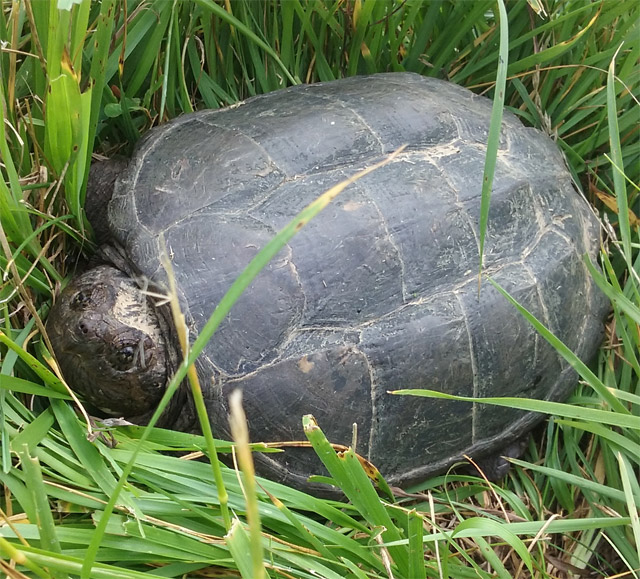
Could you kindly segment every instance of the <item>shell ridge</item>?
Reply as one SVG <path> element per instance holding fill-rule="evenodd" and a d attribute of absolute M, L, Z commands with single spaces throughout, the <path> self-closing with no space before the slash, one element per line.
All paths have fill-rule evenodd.
<path fill-rule="evenodd" d="M 454 192 L 455 198 L 453 205 L 461 210 L 461 214 L 467 222 L 474 237 L 476 244 L 476 249 L 479 256 L 480 248 L 480 242 L 478 233 L 476 229 L 477 224 L 472 217 L 464 203 L 460 200 L 459 189 L 455 183 L 450 179 L 447 171 L 441 165 L 438 161 L 443 158 L 442 156 L 435 158 L 428 158 L 430 160 L 439 172 L 441 177 L 451 190 Z M 479 148 L 486 152 L 486 147 L 479 146 Z M 452 141 L 453 143 L 457 141 Z"/>
<path fill-rule="evenodd" d="M 288 177 L 285 177 L 272 187 L 264 192 L 263 196 L 259 198 L 246 209 L 247 210 L 242 209 L 238 210 L 237 214 L 239 215 L 245 213 L 255 217 L 255 213 L 263 204 L 267 203 L 274 194 L 286 183 L 290 180 Z M 233 215 L 236 213 L 228 212 L 229 215 Z M 227 212 L 221 212 L 221 214 L 227 214 Z"/>
<path fill-rule="evenodd" d="M 479 392 L 478 375 L 478 371 L 476 359 L 476 353 L 473 344 L 472 332 L 469 323 L 469 314 L 466 309 L 464 302 L 457 290 L 454 290 L 453 294 L 458 302 L 467 333 L 468 337 L 468 344 L 470 355 L 470 360 L 473 379 L 473 397 L 477 399 Z M 477 410 L 478 402 L 472 402 L 472 444 L 475 444 L 476 440 L 476 432 Z"/>
<path fill-rule="evenodd" d="M 589 304 L 589 314 L 584 316 L 580 332 L 581 337 L 576 349 L 581 356 L 590 333 L 584 330 L 595 320 L 596 324 L 601 325 L 602 311 L 602 298 L 599 303 L 599 310 L 593 305 L 598 303 L 593 294 L 599 291 L 587 268 L 584 258 L 585 253 L 591 261 L 597 254 L 597 247 L 601 246 L 601 239 L 602 223 L 594 208 L 586 199 L 582 190 L 576 187 L 571 176 L 571 185 L 574 195 L 571 199 L 577 210 L 576 219 L 580 222 L 582 235 L 582 245 L 585 251 L 580 251 L 575 242 L 570 244 L 579 259 L 587 280 L 585 298 L 584 303 Z M 591 236 L 592 231 L 597 234 L 598 240 L 595 244 Z M 588 216 L 593 217 L 592 222 L 598 223 L 590 227 Z M 583 202 L 578 206 L 578 198 Z M 609 309 L 608 303 L 603 308 Z"/>
<path fill-rule="evenodd" d="M 542 227 L 540 229 L 530 244 L 523 248 L 521 254 L 523 261 L 528 258 L 530 254 L 536 250 L 544 238 L 551 234 L 556 234 L 571 246 L 570 239 L 560 231 L 551 223 L 547 223 Z"/>
<path fill-rule="evenodd" d="M 387 319 L 394 317 L 401 311 L 420 305 L 437 303 L 440 298 L 462 290 L 466 287 L 473 283 L 477 283 L 475 276 L 465 278 L 456 284 L 450 289 L 430 293 L 428 297 L 421 296 L 408 301 L 393 308 L 377 317 L 365 320 L 361 322 L 347 327 L 343 326 L 321 325 L 309 325 L 301 326 L 295 330 L 296 332 L 317 331 L 321 330 L 342 331 L 346 329 L 351 329 L 355 331 L 360 331 Z M 486 274 L 491 275 L 501 271 L 505 267 L 505 263 L 494 266 L 490 266 L 485 269 Z"/>
<path fill-rule="evenodd" d="M 538 298 L 543 317 L 542 321 L 546 328 L 553 332 L 551 324 L 551 316 L 548 307 L 540 290 L 538 277 L 536 275 L 529 264 L 528 265 L 524 259 L 519 262 L 530 277 L 532 281 L 532 285 L 536 288 L 536 294 Z M 536 339 L 534 357 L 537 359 L 538 351 L 537 353 L 538 343 Z M 539 336 L 538 332 L 536 332 L 536 338 Z"/>
<path fill-rule="evenodd" d="M 256 146 L 263 152 L 275 169 L 276 169 L 286 177 L 269 191 L 272 193 L 280 187 L 283 183 L 295 181 L 296 180 L 313 174 L 313 172 L 307 172 L 291 174 L 288 174 L 286 170 L 279 166 L 275 160 L 268 153 L 262 144 L 253 137 L 237 129 L 230 129 L 227 127 L 210 122 L 203 119 L 198 119 L 199 122 L 216 128 L 223 129 L 236 134 L 241 135 Z M 336 165 L 332 170 L 339 170 L 350 165 L 346 161 L 345 163 Z M 365 124 L 372 134 L 379 141 L 378 136 L 372 132 L 369 126 Z M 366 165 L 367 158 L 362 159 L 363 166 Z M 333 102 L 329 99 L 323 99 L 329 102 Z"/>
<path fill-rule="evenodd" d="M 293 250 L 288 242 L 279 252 L 286 251 L 285 265 L 289 269 L 302 296 L 302 304 L 295 316 L 292 316 L 290 321 L 285 330 L 287 337 L 274 347 L 275 358 L 281 359 L 286 349 L 286 346 L 291 343 L 292 337 L 301 324 L 304 319 L 307 306 L 307 297 L 297 268 L 293 258 Z"/>
<path fill-rule="evenodd" d="M 361 356 L 365 363 L 369 377 L 370 391 L 371 417 L 371 421 L 369 431 L 369 438 L 367 442 L 367 451 L 366 456 L 367 460 L 372 461 L 372 451 L 374 447 L 374 442 L 375 434 L 377 430 L 374 426 L 377 418 L 377 409 L 375 393 L 377 380 L 374 368 L 372 362 L 363 350 L 359 346 L 362 342 L 362 330 L 356 330 L 358 335 L 358 344 L 353 346 L 352 349 L 355 353 Z"/>
<path fill-rule="evenodd" d="M 298 314 L 292 318 L 286 330 L 288 337 L 274 348 L 277 357 L 281 356 L 296 329 L 300 328 L 301 323 L 305 318 L 308 300 L 298 269 L 293 258 L 293 251 L 290 243 L 286 243 L 281 249 L 279 253 L 286 252 L 285 264 L 291 272 L 296 284 L 299 289 L 302 296 L 303 302 Z M 249 211 L 238 214 L 238 216 L 245 216 L 250 218 L 259 223 L 275 237 L 279 233 L 276 229 Z M 217 213 L 217 215 L 228 215 L 225 213 Z"/>
<path fill-rule="evenodd" d="M 135 235 L 139 234 L 140 229 L 151 238 L 156 237 L 140 218 L 136 197 L 133 193 L 141 171 L 148 155 L 152 154 L 161 143 L 165 137 L 184 123 L 179 120 L 178 122 L 165 124 L 157 131 L 149 133 L 150 136 L 143 141 L 144 145 L 139 148 L 135 157 L 135 163 L 127 168 L 124 178 L 118 181 L 118 185 L 114 191 L 112 199 L 109 203 L 108 215 L 109 225 L 112 230 L 116 229 L 121 232 L 125 232 L 124 238 L 119 240 L 125 248 L 130 247 L 130 239 Z M 122 227 L 122 222 L 119 227 L 113 220 L 111 208 L 117 198 L 126 198 L 131 205 L 131 214 L 135 216 L 136 227 Z M 184 116 L 184 122 L 188 121 L 190 117 Z M 118 190 L 124 190 L 121 194 Z"/>
<path fill-rule="evenodd" d="M 330 95 L 322 94 L 318 95 L 314 95 L 327 102 L 341 106 L 345 110 L 353 114 L 354 117 L 360 121 L 363 125 L 375 139 L 380 147 L 380 153 L 383 154 L 387 151 L 378 133 L 372 128 L 364 117 L 342 99 Z"/>
<path fill-rule="evenodd" d="M 322 94 L 318 89 L 322 88 L 322 83 L 318 83 L 314 85 L 300 85 L 300 88 L 319 101 L 323 101 L 341 107 L 342 110 L 347 111 L 352 114 L 354 118 L 358 120 L 363 128 L 374 138 L 379 147 L 378 154 L 383 155 L 388 152 L 379 134 L 374 130 L 363 116 L 351 107 L 343 100 L 328 94 Z M 258 142 L 255 138 L 238 129 L 231 129 L 225 126 L 215 123 L 215 120 L 208 120 L 215 115 L 209 114 L 197 119 L 201 123 L 241 135 L 260 148 L 272 163 L 274 167 L 287 176 L 285 182 L 293 179 L 308 176 L 315 172 L 311 171 L 289 175 L 283 168 L 279 166 L 267 152 L 262 144 Z M 368 161 L 375 157 L 374 152 L 367 156 L 360 156 L 360 162 L 362 167 L 366 166 Z M 351 167 L 351 161 L 345 161 L 334 166 L 333 170 L 343 169 L 347 167 Z M 207 111 L 210 113 L 218 111 Z"/>
<path fill-rule="evenodd" d="M 306 292 L 297 267 L 293 258 L 293 251 L 289 243 L 286 246 L 289 256 L 287 263 L 293 275 L 295 281 L 300 290 L 303 299 L 303 303 L 294 325 L 293 320 L 290 325 L 288 335 L 289 339 L 284 341 L 288 342 L 294 331 L 300 328 L 302 323 L 305 318 L 305 314 L 308 306 L 308 301 Z"/>
<path fill-rule="evenodd" d="M 584 225 L 583 215 L 579 215 L 579 220 L 582 222 L 583 240 L 586 249 L 584 254 L 579 252 L 577 247 L 573 244 L 573 250 L 577 255 L 579 259 L 587 280 L 584 303 L 589 305 L 589 313 L 583 317 L 582 324 L 580 330 L 580 340 L 575 349 L 581 356 L 584 349 L 586 341 L 590 334 L 586 330 L 588 326 L 592 322 L 591 318 L 594 317 L 594 310 L 593 305 L 596 301 L 593 296 L 594 291 L 601 291 L 596 288 L 596 284 L 587 268 L 583 255 L 586 254 L 591 261 L 594 252 L 589 250 L 592 240 L 588 239 L 587 232 L 589 228 Z M 600 318 L 596 322 L 600 324 Z M 591 211 L 590 205 L 588 211 Z"/>
<path fill-rule="evenodd" d="M 173 229 L 192 219 L 195 215 L 202 216 L 220 217 L 243 218 L 247 218 L 254 222 L 259 224 L 275 236 L 278 232 L 270 225 L 264 222 L 255 216 L 245 211 L 237 212 L 239 213 L 223 212 L 216 211 L 209 206 L 206 206 L 184 216 L 167 226 L 163 233 L 167 233 Z"/>
<path fill-rule="evenodd" d="M 205 125 L 226 131 L 231 134 L 235 134 L 240 135 L 249 141 L 261 151 L 269 161 L 278 171 L 284 175 L 287 175 L 286 171 L 276 163 L 272 157 L 266 150 L 263 145 L 254 138 L 240 130 L 212 122 L 207 119 L 208 115 L 204 115 L 198 116 L 193 120 Z M 231 195 L 234 193 L 230 193 L 224 197 Z"/>
<path fill-rule="evenodd" d="M 545 303 L 539 286 L 537 277 L 528 264 L 527 264 L 522 260 L 517 264 L 521 265 L 528 276 L 532 287 L 535 288 L 535 294 L 542 313 L 542 321 L 546 328 L 550 328 L 550 323 L 551 321 L 546 303 Z M 536 330 L 533 335 L 534 336 L 533 353 L 533 360 L 532 365 L 537 366 L 540 354 L 540 341 L 543 337 Z"/>
<path fill-rule="evenodd" d="M 405 278 L 405 265 L 402 253 L 393 236 L 389 228 L 388 220 L 383 213 L 375 199 L 371 196 L 366 188 L 360 186 L 356 183 L 357 190 L 362 193 L 365 198 L 370 201 L 378 216 L 385 233 L 386 238 L 391 246 L 395 250 L 401 270 L 400 280 L 403 304 L 399 307 L 401 307 L 409 303 L 408 295 Z"/>

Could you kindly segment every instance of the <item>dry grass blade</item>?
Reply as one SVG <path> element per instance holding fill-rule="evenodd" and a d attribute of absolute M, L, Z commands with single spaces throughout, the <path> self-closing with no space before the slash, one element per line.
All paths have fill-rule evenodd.
<path fill-rule="evenodd" d="M 242 405 L 242 390 L 235 390 L 229 397 L 230 416 L 229 421 L 233 438 L 236 443 L 234 455 L 239 464 L 242 475 L 242 485 L 247 507 L 246 514 L 250 538 L 251 578 L 262 579 L 267 575 L 263 560 L 262 535 L 258 502 L 256 491 L 256 484 L 255 471 L 250 447 L 249 432 L 246 417 Z"/>

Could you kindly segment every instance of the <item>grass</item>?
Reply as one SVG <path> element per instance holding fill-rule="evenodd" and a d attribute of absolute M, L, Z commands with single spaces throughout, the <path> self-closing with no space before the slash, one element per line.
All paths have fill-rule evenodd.
<path fill-rule="evenodd" d="M 297 1 L 92 2 L 4 2 L 0 20 L 0 150 L 3 178 L 0 182 L 0 319 L 0 476 L 4 489 L 0 528 L 1 570 L 9 577 L 196 577 L 200 576 L 343 577 L 519 577 L 640 576 L 640 484 L 640 235 L 640 157 L 638 88 L 640 47 L 639 12 L 636 2 L 549 1 L 543 18 L 524 2 L 508 2 L 504 19 L 496 2 Z M 91 153 L 127 153 L 146 129 L 186 111 L 218 107 L 287 85 L 388 70 L 409 70 L 452 80 L 494 98 L 496 116 L 506 108 L 555 137 L 564 152 L 575 178 L 603 218 L 608 245 L 593 276 L 611 300 L 613 313 L 602 349 L 592 367 L 579 367 L 582 380 L 568 404 L 545 408 L 538 402 L 521 402 L 550 415 L 524 457 L 499 486 L 476 477 L 448 473 L 408 490 L 394 501 L 373 491 L 352 452 L 337 457 L 310 418 L 306 424 L 309 438 L 349 498 L 346 504 L 318 499 L 262 479 L 247 501 L 237 471 L 221 466 L 217 486 L 209 463 L 178 458 L 182 453 L 210 449 L 212 439 L 154 429 L 86 425 L 51 366 L 42 325 L 52 294 L 72 272 L 79 249 L 91 250 L 91 231 L 81 210 Z M 213 440 L 217 452 L 231 453 L 229 443 Z M 541 327 L 544 336 L 570 359 L 571 355 Z"/>

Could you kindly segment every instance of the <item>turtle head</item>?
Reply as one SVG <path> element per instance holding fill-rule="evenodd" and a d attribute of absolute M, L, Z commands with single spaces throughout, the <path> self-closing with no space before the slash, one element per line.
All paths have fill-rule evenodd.
<path fill-rule="evenodd" d="M 51 311 L 47 323 L 47 330 L 60 367 L 70 386 L 92 404 L 109 415 L 130 418 L 141 417 L 155 408 L 165 390 L 168 371 L 167 339 L 159 316 L 150 300 L 130 277 L 114 267 L 103 265 L 87 271 L 69 284 L 61 293 Z"/>

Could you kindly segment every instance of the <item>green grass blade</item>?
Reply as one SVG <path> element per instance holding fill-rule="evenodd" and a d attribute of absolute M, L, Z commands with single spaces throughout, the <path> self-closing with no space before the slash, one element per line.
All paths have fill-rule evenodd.
<path fill-rule="evenodd" d="M 87 440 L 86 431 L 82 428 L 78 419 L 67 404 L 52 400 L 52 408 L 58 423 L 64 435 L 87 474 L 91 477 L 106 496 L 110 496 L 115 492 L 117 481 L 105 464 L 95 446 Z M 121 502 L 136 513 L 136 509 L 128 494 L 120 498 Z"/>
<path fill-rule="evenodd" d="M 505 95 L 506 78 L 507 74 L 509 39 L 507 15 L 503 0 L 498 0 L 500 19 L 500 43 L 495 90 L 486 151 L 484 171 L 483 175 L 479 224 L 479 249 L 480 259 L 479 268 L 480 276 L 483 268 L 484 249 L 493 181 L 499 146 Z M 479 277 L 479 285 L 481 277 Z"/>
<path fill-rule="evenodd" d="M 567 519 L 557 518 L 551 521 L 533 521 L 508 523 L 502 523 L 516 536 L 536 536 L 543 527 L 547 533 L 570 533 L 589 528 L 599 530 L 615 527 L 624 527 L 630 524 L 630 519 L 626 517 L 612 518 L 597 518 Z M 455 537 L 493 536 L 496 531 L 493 527 L 477 527 L 460 529 L 456 528 Z M 428 542 L 440 541 L 451 535 L 453 531 L 423 535 L 423 541 Z M 404 544 L 407 540 L 403 540 L 400 544 Z"/>
<path fill-rule="evenodd" d="M 618 209 L 619 230 L 621 237 L 623 254 L 630 268 L 632 263 L 631 236 L 629 218 L 629 211 L 624 173 L 624 168 L 620 140 L 620 131 L 618 125 L 618 117 L 616 107 L 615 80 L 615 55 L 608 68 L 607 81 L 607 117 L 609 128 L 609 136 L 611 152 L 614 168 L 612 174 Z"/>
<path fill-rule="evenodd" d="M 550 477 L 556 478 L 563 481 L 569 486 L 584 489 L 591 491 L 596 495 L 618 501 L 625 501 L 625 495 L 621 490 L 615 489 L 610 487 L 564 471 L 535 464 L 515 458 L 508 459 L 514 464 L 530 470 L 536 472 L 542 473 Z"/>
<path fill-rule="evenodd" d="M 523 307 L 502 288 L 495 282 L 489 278 L 489 282 L 507 299 L 538 332 L 578 373 L 616 412 L 627 413 L 627 409 L 607 390 L 595 374 L 560 340 L 527 310 Z"/>
<path fill-rule="evenodd" d="M 38 385 L 30 381 L 2 374 L 0 374 L 0 388 L 10 391 L 18 392 L 30 395 L 41 396 L 58 399 L 69 400 L 70 398 L 69 394 L 60 393 Z"/>
<path fill-rule="evenodd" d="M 75 557 L 62 554 L 55 554 L 49 551 L 18 545 L 15 550 L 27 558 L 31 565 L 37 565 L 39 569 L 45 568 L 63 574 L 68 574 L 75 577 L 79 574 L 83 561 L 82 557 Z M 166 579 L 165 576 L 147 571 L 143 572 L 127 569 L 121 566 L 107 565 L 98 563 L 93 566 L 91 570 L 91 579 Z M 41 576 L 48 577 L 53 576 L 49 573 Z M 0 541 L 0 549 L 2 544 Z"/>
<path fill-rule="evenodd" d="M 426 579 L 426 574 L 425 556 L 422 538 L 424 524 L 424 519 L 422 515 L 414 510 L 407 513 L 408 521 L 408 561 L 409 565 L 408 572 L 408 577 L 416 579 Z"/>
<path fill-rule="evenodd" d="M 30 235 L 32 228 L 26 212 L 21 204 L 23 195 L 17 172 L 10 149 L 6 133 L 6 119 L 3 111 L 4 107 L 0 107 L 0 157 L 8 178 L 9 187 L 4 178 L 0 179 L 0 225 L 7 233 L 9 239 L 17 244 Z M 0 81 L 0 102 L 5 104 L 6 100 L 3 83 Z M 29 243 L 29 249 L 32 255 L 38 255 L 39 247 L 33 243 Z M 9 254 L 6 259 L 11 259 Z"/>
<path fill-rule="evenodd" d="M 20 358 L 31 370 L 35 372 L 38 376 L 50 389 L 46 395 L 50 395 L 51 397 L 69 399 L 68 391 L 57 377 L 45 366 L 36 358 L 23 348 L 18 345 L 18 341 L 11 340 L 4 332 L 0 331 L 0 344 L 4 345 Z M 41 386 L 38 391 L 44 391 Z"/>
<path fill-rule="evenodd" d="M 163 66 L 164 72 L 161 93 L 160 111 L 159 115 L 162 120 L 165 115 L 165 109 L 167 97 L 168 84 L 170 76 L 171 64 L 171 52 L 170 48 L 172 44 L 172 36 L 174 27 L 177 1 L 175 0 L 172 2 L 167 2 L 167 8 L 169 15 L 169 20 L 167 28 L 166 43 L 166 47 Z M 174 107 L 172 106 L 172 112 Z"/>
<path fill-rule="evenodd" d="M 368 523 L 375 529 L 379 529 L 381 538 L 385 543 L 397 541 L 401 538 L 397 528 L 393 523 L 377 494 L 370 480 L 352 449 L 338 455 L 330 444 L 312 416 L 308 415 L 303 418 L 303 427 L 306 435 L 314 449 L 334 480 Z M 399 549 L 394 546 L 389 548 L 389 554 L 401 573 L 406 577 L 409 567 L 408 550 Z"/>
<path fill-rule="evenodd" d="M 534 399 L 507 397 L 494 397 L 478 398 L 454 395 L 427 389 L 392 390 L 390 393 L 396 395 L 425 397 L 488 404 L 503 407 L 512 408 L 552 415 L 556 415 L 569 418 L 590 420 L 599 423 L 640 431 L 640 417 L 631 415 L 627 412 L 615 412 L 591 408 L 587 408 L 570 404 Z"/>
<path fill-rule="evenodd" d="M 93 150 L 104 91 L 107 90 L 105 86 L 107 65 L 115 15 L 115 0 L 102 0 L 100 4 L 100 11 L 98 15 L 93 38 L 94 42 L 89 76 L 92 84 L 90 114 L 88 121 L 87 150 L 87 162 L 85 168 L 85 175 L 83 181 L 86 182 L 89 168 L 90 155 Z"/>
<path fill-rule="evenodd" d="M 494 571 L 489 577 L 497 577 L 501 579 L 510 579 L 511 575 L 507 570 L 501 560 L 493 549 L 491 545 L 487 540 L 480 536 L 474 536 L 472 541 L 477 544 L 480 553 L 482 557 Z M 482 573 L 481 569 L 477 569 L 478 573 Z"/>
<path fill-rule="evenodd" d="M 637 552 L 640 557 L 640 519 L 639 515 L 640 509 L 640 485 L 637 478 L 637 470 L 632 467 L 620 451 L 617 455 L 622 483 L 627 505 L 627 509 L 630 516 L 632 529 Z"/>
<path fill-rule="evenodd" d="M 210 0 L 195 0 L 195 2 L 205 9 L 213 13 L 223 21 L 229 24 L 248 38 L 252 42 L 264 50 L 278 65 L 282 72 L 291 84 L 296 84 L 295 79 L 284 65 L 275 51 L 262 39 L 250 29 L 247 25 L 236 18 L 222 7 Z"/>
<path fill-rule="evenodd" d="M 235 442 L 237 459 L 242 473 L 243 487 L 246 504 L 246 515 L 249 528 L 249 556 L 252 566 L 251 576 L 256 579 L 262 579 L 268 576 L 264 564 L 263 557 L 262 534 L 256 486 L 254 465 L 249 444 L 249 433 L 246 416 L 242 407 L 242 390 L 236 390 L 230 394 L 229 399 L 230 414 L 229 419 L 232 435 Z"/>
<path fill-rule="evenodd" d="M 530 70 L 537 66 L 556 60 L 565 53 L 573 48 L 576 43 L 586 34 L 596 21 L 597 16 L 596 14 L 586 26 L 577 32 L 574 36 L 567 40 L 556 44 L 548 48 L 512 63 L 509 68 L 508 75 L 514 75 L 524 70 Z"/>
<path fill-rule="evenodd" d="M 30 456 L 27 445 L 24 445 L 18 452 L 28 486 L 35 507 L 36 519 L 39 532 L 40 543 L 43 548 L 57 554 L 61 554 L 61 549 L 48 499 L 48 494 L 44 484 L 42 473 L 38 459 Z M 64 579 L 68 576 L 64 573 L 57 572 L 51 575 L 56 579 Z"/>
<path fill-rule="evenodd" d="M 12 450 L 17 451 L 25 447 L 28 453 L 32 455 L 35 449 L 47 436 L 54 424 L 54 416 L 49 408 L 36 417 L 31 423 L 27 424 L 23 430 L 13 437 L 11 441 Z"/>
<path fill-rule="evenodd" d="M 225 537 L 225 541 L 228 546 L 239 571 L 243 579 L 261 579 L 261 577 L 269 577 L 265 570 L 263 574 L 254 576 L 255 569 L 253 565 L 251 546 L 249 535 L 238 519 L 234 519 L 230 532 Z"/>
<path fill-rule="evenodd" d="M 26 567 L 38 576 L 47 579 L 52 577 L 50 573 L 35 563 L 29 556 L 2 537 L 0 537 L 0 550 L 6 557 L 10 561 L 14 562 L 18 565 Z"/>
<path fill-rule="evenodd" d="M 337 555 L 333 552 L 301 522 L 297 513 L 293 512 L 278 498 L 270 494 L 270 499 L 274 504 L 285 516 L 288 521 L 295 529 L 299 537 L 309 543 L 321 556 L 327 562 L 338 562 Z"/>
<path fill-rule="evenodd" d="M 625 296 L 623 292 L 609 284 L 600 271 L 596 269 L 589 259 L 585 259 L 586 265 L 592 277 L 598 286 L 602 291 L 619 310 L 627 316 L 636 324 L 640 325 L 640 306 L 635 303 Z"/>

